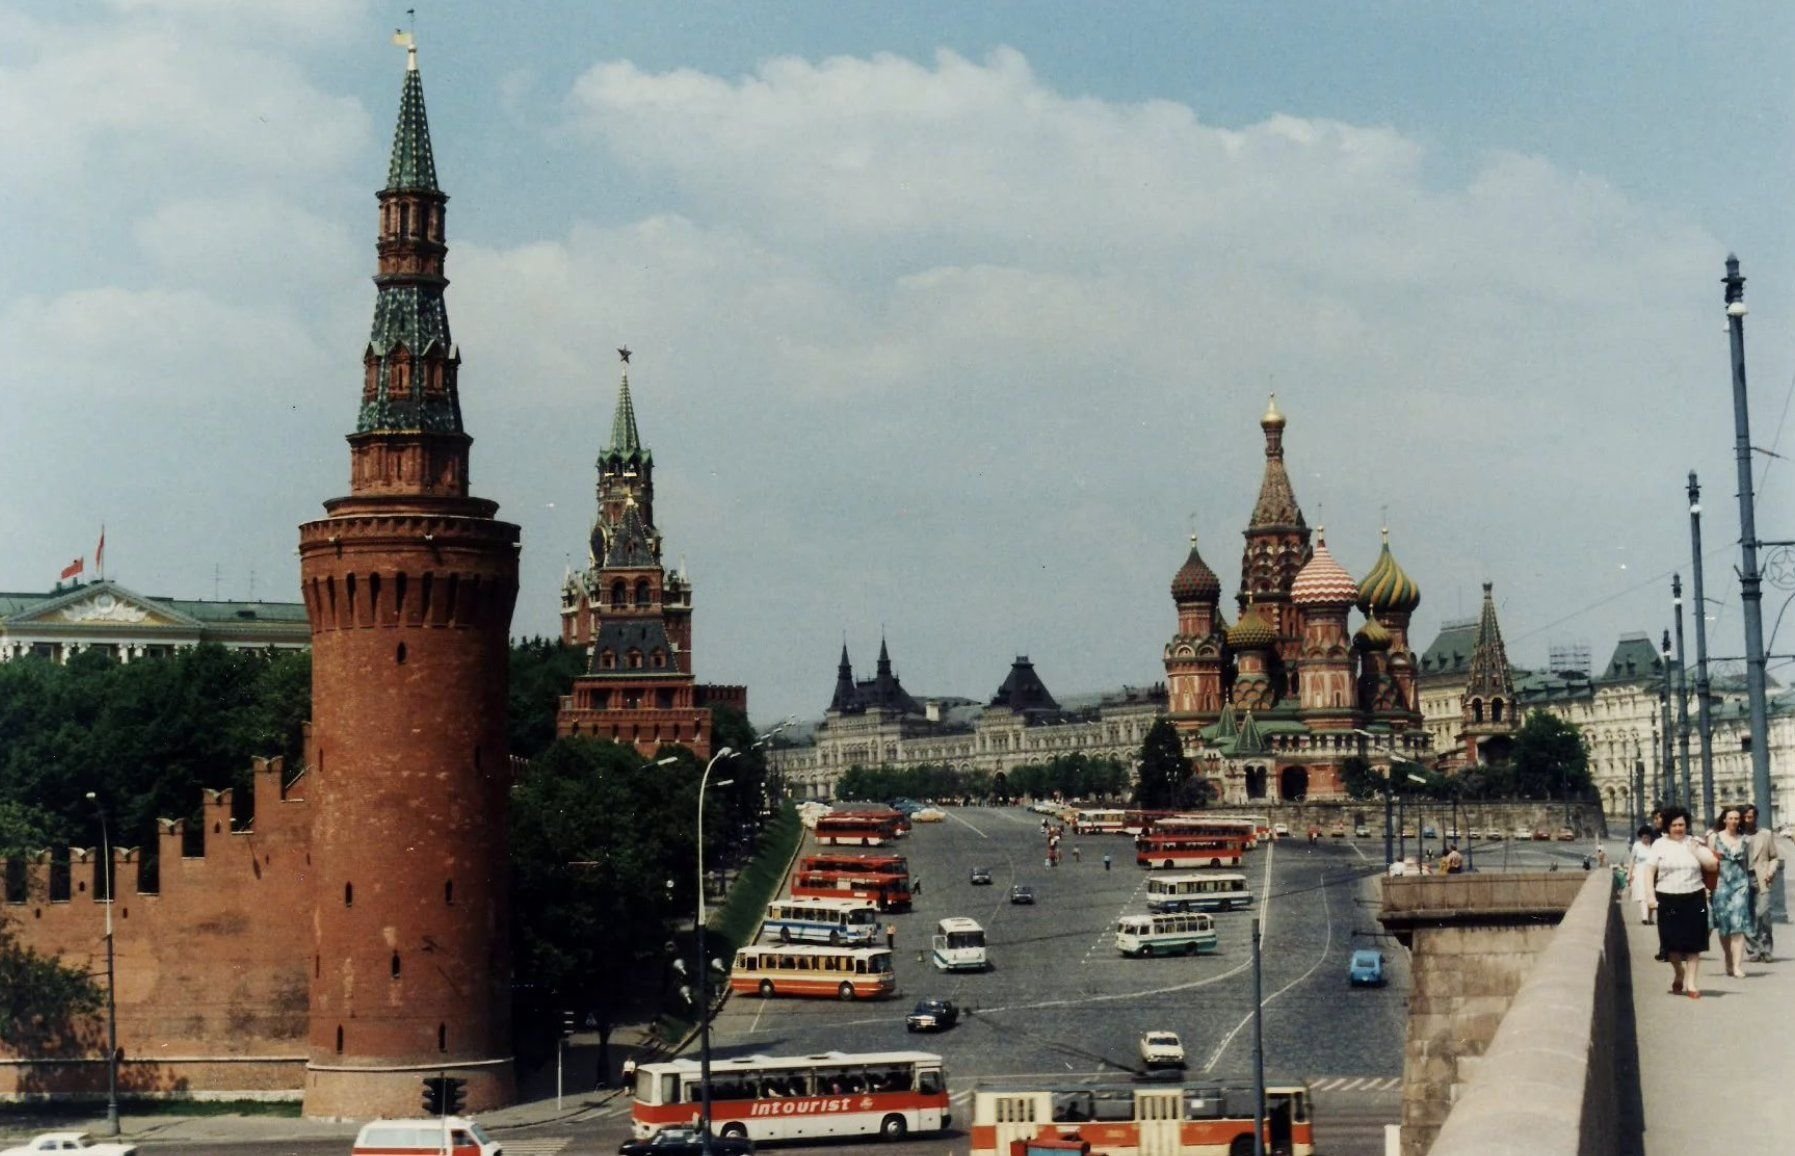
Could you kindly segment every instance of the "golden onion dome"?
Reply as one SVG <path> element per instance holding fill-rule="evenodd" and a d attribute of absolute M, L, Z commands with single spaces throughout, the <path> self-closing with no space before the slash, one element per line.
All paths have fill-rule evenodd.
<path fill-rule="evenodd" d="M 1359 585 L 1358 607 L 1366 614 L 1392 612 L 1408 613 L 1416 609 L 1421 599 L 1419 588 L 1394 559 L 1389 548 L 1388 528 L 1383 529 L 1383 544 L 1379 557 L 1371 570 Z"/>
<path fill-rule="evenodd" d="M 1393 638 L 1388 629 L 1374 617 L 1369 619 L 1355 634 L 1355 640 L 1366 649 L 1375 650 L 1387 650 L 1392 646 Z"/>
<path fill-rule="evenodd" d="M 1286 419 L 1277 406 L 1275 392 L 1270 397 L 1267 410 L 1261 420 L 1261 426 L 1266 429 L 1275 428 L 1283 428 L 1286 424 Z"/>
<path fill-rule="evenodd" d="M 1268 649 L 1277 643 L 1277 636 L 1270 625 L 1259 614 L 1254 607 L 1249 606 L 1238 622 L 1227 630 L 1226 639 L 1229 646 L 1236 650 Z"/>

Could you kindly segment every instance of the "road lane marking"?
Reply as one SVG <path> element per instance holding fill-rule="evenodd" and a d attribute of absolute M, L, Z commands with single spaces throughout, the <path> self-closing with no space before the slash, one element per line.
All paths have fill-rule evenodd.
<path fill-rule="evenodd" d="M 980 828 L 974 825 L 955 811 L 949 811 L 948 818 L 953 821 L 959 823 L 975 833 L 981 838 L 989 840 L 990 836 Z"/>
<path fill-rule="evenodd" d="M 1260 1011 L 1290 989 L 1303 982 L 1317 970 L 1331 950 L 1332 938 L 1331 905 L 1324 874 L 1317 876 L 1321 880 L 1318 890 L 1322 898 L 1324 909 L 1326 932 L 1322 949 L 1315 962 L 1301 975 L 1262 1000 L 1259 1005 Z M 1253 1012 L 1249 1011 L 1242 1019 L 1220 1042 L 1203 1069 L 1206 1074 L 1213 1069 L 1235 1037 L 1253 1018 Z M 1261 952 L 1265 937 L 1261 936 Z M 1251 967 L 1250 957 L 1246 966 Z"/>

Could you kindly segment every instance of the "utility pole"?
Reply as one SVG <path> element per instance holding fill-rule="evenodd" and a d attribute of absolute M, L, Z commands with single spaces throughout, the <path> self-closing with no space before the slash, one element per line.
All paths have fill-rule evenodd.
<path fill-rule="evenodd" d="M 1262 975 L 1261 970 L 1261 920 L 1255 916 L 1252 922 L 1253 1019 L 1254 1043 L 1253 1053 L 1255 1105 L 1253 1156 L 1266 1156 L 1265 1140 L 1266 1098 L 1264 1068 Z"/>
<path fill-rule="evenodd" d="M 1735 450 L 1740 510 L 1741 600 L 1744 624 L 1754 800 L 1762 829 L 1775 831 L 1777 826 L 1770 773 L 1766 705 L 1766 658 L 1763 645 L 1761 576 L 1758 563 L 1746 371 L 1744 353 L 1743 321 L 1748 312 L 1743 300 L 1744 277 L 1740 274 L 1738 257 L 1729 254 L 1726 262 L 1725 299 L 1729 330 L 1735 426 Z M 1787 922 L 1782 886 L 1771 888 L 1773 922 Z"/>
<path fill-rule="evenodd" d="M 1682 588 L 1680 574 L 1673 573 L 1673 604 L 1676 641 L 1676 664 L 1674 670 L 1674 692 L 1676 700 L 1676 715 L 1678 755 L 1681 771 L 1681 798 L 1684 805 L 1693 808 L 1694 802 L 1691 780 L 1690 751 L 1690 726 L 1687 703 Z M 1703 817 L 1711 820 L 1711 814 Z"/>
<path fill-rule="evenodd" d="M 1670 695 L 1672 654 L 1669 630 L 1665 630 L 1662 635 L 1661 652 L 1661 679 L 1659 691 L 1661 720 L 1659 751 L 1663 797 L 1668 805 L 1677 805 L 1677 786 L 1674 760 Z"/>
<path fill-rule="evenodd" d="M 1700 489 L 1696 473 L 1692 470 L 1689 474 L 1688 489 L 1692 547 L 1692 591 L 1695 608 L 1694 615 L 1697 663 L 1695 684 L 1700 748 L 1703 814 L 1710 820 L 1714 817 L 1716 808 L 1712 753 L 1712 727 L 1706 638 L 1705 633 L 1706 603 L 1703 592 L 1703 562 L 1702 551 Z"/>
<path fill-rule="evenodd" d="M 86 792 L 86 798 L 95 805 L 101 824 L 105 895 L 105 936 L 107 948 L 107 973 L 108 1079 L 107 1122 L 110 1135 L 119 1137 L 121 1130 L 117 1085 L 118 1065 L 115 947 L 112 913 L 114 894 L 114 867 L 106 811 L 99 803 L 95 792 Z"/>

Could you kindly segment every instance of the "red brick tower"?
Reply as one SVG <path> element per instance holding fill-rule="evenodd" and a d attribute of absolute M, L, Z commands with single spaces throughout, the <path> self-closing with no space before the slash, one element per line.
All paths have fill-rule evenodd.
<path fill-rule="evenodd" d="M 492 1108 L 514 1100 L 506 904 L 506 694 L 509 626 L 517 590 L 518 527 L 494 519 L 497 503 L 469 496 L 469 436 L 463 431 L 457 389 L 458 356 L 444 310 L 444 196 L 437 186 L 415 49 L 409 55 L 388 181 L 379 198 L 378 295 L 351 455 L 350 494 L 324 503 L 328 517 L 301 525 L 302 586 L 313 636 L 314 903 L 306 1114 L 317 1118 L 417 1115 L 423 1078 L 442 1072 L 465 1079 L 469 1109 Z"/>
<path fill-rule="evenodd" d="M 1290 590 L 1297 574 L 1311 559 L 1310 532 L 1296 499 L 1285 467 L 1282 441 L 1286 420 L 1276 405 L 1274 394 L 1260 423 L 1265 437 L 1265 465 L 1260 492 L 1244 536 L 1246 540 L 1238 601 L 1243 616 L 1250 605 L 1279 638 L 1270 669 L 1276 699 L 1291 696 L 1290 675 L 1296 670 L 1302 651 L 1302 629 L 1298 614 L 1290 600 Z"/>

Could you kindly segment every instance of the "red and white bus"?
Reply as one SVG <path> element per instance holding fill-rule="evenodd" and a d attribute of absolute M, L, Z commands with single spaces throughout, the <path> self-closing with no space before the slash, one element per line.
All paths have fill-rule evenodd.
<path fill-rule="evenodd" d="M 846 1001 L 883 998 L 893 995 L 896 989 L 891 950 L 886 947 L 851 947 L 801 944 L 753 944 L 738 949 L 728 982 L 732 991 L 742 995 L 757 994 L 764 998 L 779 995 L 836 998 Z"/>
<path fill-rule="evenodd" d="M 822 845 L 879 846 L 889 845 L 898 838 L 901 815 L 896 812 L 886 813 L 860 812 L 832 813 L 818 817 L 814 830 L 817 842 Z"/>
<path fill-rule="evenodd" d="M 1222 867 L 1239 868 L 1246 844 L 1239 838 L 1193 835 L 1181 833 L 1148 833 L 1136 839 L 1137 864 L 1144 868 L 1179 868 Z"/>
<path fill-rule="evenodd" d="M 905 911 L 911 907 L 911 883 L 905 856 L 832 854 L 803 857 L 790 885 L 793 897 L 850 898 L 871 902 L 882 910 Z"/>
<path fill-rule="evenodd" d="M 1096 808 L 1080 808 L 1073 813 L 1072 824 L 1074 832 L 1081 835 L 1092 834 L 1120 834 L 1125 832 L 1127 811 L 1120 809 Z"/>
<path fill-rule="evenodd" d="M 876 1136 L 896 1140 L 912 1133 L 938 1133 L 951 1123 L 947 1077 L 940 1055 L 910 1051 L 859 1053 L 830 1052 L 796 1057 L 754 1056 L 714 1059 L 711 1064 L 712 1130 L 719 1135 L 756 1141 L 783 1141 L 811 1137 Z M 695 1125 L 700 1115 L 700 1063 L 690 1058 L 641 1065 L 637 1070 L 631 1129 L 636 1139 L 648 1139 L 667 1127 Z"/>
<path fill-rule="evenodd" d="M 1250 818 L 1179 813 L 1174 813 L 1157 818 L 1152 823 L 1147 834 L 1187 834 L 1223 838 L 1239 838 L 1246 849 L 1254 849 L 1258 844 L 1259 838 L 1254 820 Z"/>
<path fill-rule="evenodd" d="M 1255 1102 L 1253 1088 L 1220 1085 L 1142 1086 L 1116 1084 L 1073 1087 L 1060 1090 L 976 1090 L 973 1100 L 970 1156 L 1010 1156 L 1012 1141 L 1077 1138 L 1109 1156 L 1252 1156 Z M 1265 1151 L 1310 1156 L 1315 1152 L 1308 1090 L 1300 1085 L 1266 1087 Z"/>

